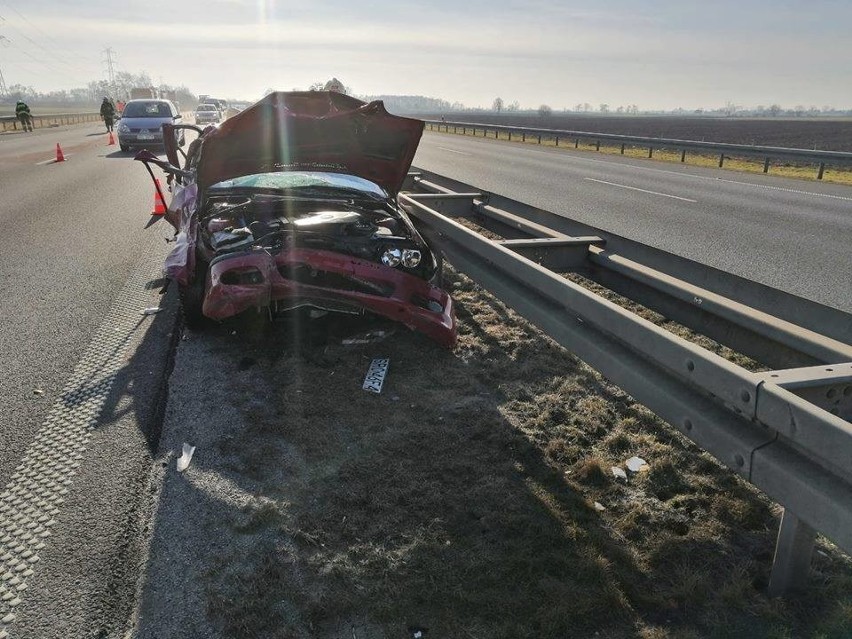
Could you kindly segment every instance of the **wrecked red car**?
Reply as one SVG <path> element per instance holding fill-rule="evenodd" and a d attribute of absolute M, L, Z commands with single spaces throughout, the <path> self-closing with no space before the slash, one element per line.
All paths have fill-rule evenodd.
<path fill-rule="evenodd" d="M 166 260 L 166 275 L 177 283 L 187 325 L 197 329 L 210 320 L 222 320 L 256 308 L 273 315 L 303 307 L 343 313 L 373 313 L 402 323 L 449 348 L 456 342 L 456 324 L 451 297 L 439 287 L 442 260 L 396 201 L 424 129 L 421 121 L 390 115 L 380 102 L 367 103 L 336 92 L 289 92 L 272 94 L 218 126 L 163 125 L 167 162 L 144 150 L 134 158 L 145 163 L 153 179 L 152 164 L 166 171 L 173 196 L 164 218 L 176 228 L 176 244 Z M 175 134 L 181 129 L 194 129 L 198 135 L 180 162 Z"/>

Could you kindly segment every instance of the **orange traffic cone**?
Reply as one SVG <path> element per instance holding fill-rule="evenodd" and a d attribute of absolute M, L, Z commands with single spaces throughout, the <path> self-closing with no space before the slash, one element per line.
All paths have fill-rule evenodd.
<path fill-rule="evenodd" d="M 56 153 L 55 162 L 61 162 L 65 161 L 64 155 L 62 151 L 59 143 L 57 143 L 56 146 Z"/>
<path fill-rule="evenodd" d="M 114 145 L 116 144 L 112 131 L 110 131 L 109 134 L 108 144 L 106 145 Z"/>
<path fill-rule="evenodd" d="M 155 183 L 156 185 L 154 197 L 154 209 L 151 215 L 164 215 L 166 211 L 166 207 L 165 203 L 161 194 L 161 187 L 160 180 L 155 178 Z"/>

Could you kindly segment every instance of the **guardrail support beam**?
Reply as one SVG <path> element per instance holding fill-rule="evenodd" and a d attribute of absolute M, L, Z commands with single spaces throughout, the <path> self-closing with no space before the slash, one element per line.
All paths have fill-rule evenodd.
<path fill-rule="evenodd" d="M 773 597 L 783 596 L 793 591 L 802 589 L 806 586 L 815 540 L 816 532 L 789 510 L 785 509 L 782 517 L 777 540 L 774 560 L 769 583 L 768 594 Z"/>
<path fill-rule="evenodd" d="M 724 154 L 720 154 L 719 161 L 719 165 L 718 163 L 719 168 L 723 168 L 723 166 L 725 158 Z"/>
<path fill-rule="evenodd" d="M 825 163 L 821 162 L 819 166 L 817 177 L 818 180 L 822 180 L 824 175 Z"/>
<path fill-rule="evenodd" d="M 764 162 L 763 173 L 767 174 L 770 166 L 770 158 L 766 157 Z"/>
<path fill-rule="evenodd" d="M 685 163 L 686 155 L 686 150 L 682 150 L 681 157 L 681 163 Z"/>
<path fill-rule="evenodd" d="M 653 157 L 653 153 L 654 149 L 653 147 L 649 147 L 648 158 L 652 158 Z"/>

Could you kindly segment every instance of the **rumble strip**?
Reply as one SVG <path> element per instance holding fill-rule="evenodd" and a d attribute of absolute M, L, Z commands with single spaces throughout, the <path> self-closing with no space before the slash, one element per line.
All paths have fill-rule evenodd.
<path fill-rule="evenodd" d="M 145 289 L 145 283 L 161 276 L 163 256 L 161 234 L 151 232 L 143 242 L 143 258 L 131 274 L 71 375 L 59 398 L 51 408 L 34 441 L 28 448 L 21 462 L 0 495 L 0 639 L 11 638 L 15 612 L 26 592 L 28 579 L 37 568 L 40 552 L 45 546 L 69 488 L 117 375 L 125 363 L 126 350 L 136 332 L 151 321 L 140 313 L 150 300 L 150 292 Z"/>

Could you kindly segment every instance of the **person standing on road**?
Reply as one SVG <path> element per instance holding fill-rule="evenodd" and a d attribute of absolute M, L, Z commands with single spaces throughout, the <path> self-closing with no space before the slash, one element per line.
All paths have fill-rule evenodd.
<path fill-rule="evenodd" d="M 27 104 L 20 100 L 18 100 L 16 104 L 16 115 L 20 122 L 21 122 L 22 130 L 32 132 L 33 130 L 32 122 L 33 122 L 30 110 Z"/>
<path fill-rule="evenodd" d="M 100 114 L 102 117 L 106 126 L 107 132 L 113 131 L 113 123 L 116 111 L 115 107 L 108 97 L 104 97 L 100 109 Z"/>

